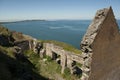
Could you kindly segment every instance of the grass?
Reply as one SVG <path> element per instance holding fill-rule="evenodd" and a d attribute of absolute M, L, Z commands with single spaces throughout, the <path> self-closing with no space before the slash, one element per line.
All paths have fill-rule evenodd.
<path fill-rule="evenodd" d="M 1 60 L 0 67 L 0 80 L 21 80 L 21 76 L 23 76 L 24 71 L 26 74 L 26 72 L 34 76 L 34 77 L 37 76 L 35 79 L 36 80 L 47 80 L 41 76 L 48 77 L 53 80 L 55 79 L 62 78 L 60 79 L 64 78 L 66 80 L 76 80 L 80 78 L 75 75 L 71 75 L 70 72 L 69 68 L 65 68 L 65 73 L 63 74 L 61 74 L 61 67 L 60 65 L 56 63 L 57 62 L 53 60 L 49 57 L 47 56 L 43 58 L 45 59 L 41 59 L 38 54 L 37 54 L 30 50 L 24 52 L 24 56 L 25 56 L 27 61 L 23 62 L 25 61 L 16 60 L 18 59 L 14 56 L 13 51 L 13 47 L 4 47 L 0 46 L 0 52 L 6 53 L 4 54 L 0 53 L 0 62 Z M 76 53 L 77 54 L 81 54 L 81 51 L 70 45 L 63 42 L 56 41 L 52 40 L 42 40 L 39 42 L 46 43 L 51 43 L 61 47 L 65 50 Z M 2 34 L 6 36 L 10 36 L 11 34 L 11 32 L 7 29 L 3 27 L 2 28 L 0 24 L 0 34 Z M 17 33 L 15 31 L 14 35 L 12 34 L 16 40 L 20 38 L 23 38 L 22 35 L 23 34 Z M 80 64 L 77 65 L 81 66 Z M 47 59 L 46 60 L 46 61 L 43 60 Z"/>
<path fill-rule="evenodd" d="M 15 79 L 14 80 L 18 79 L 18 76 L 19 78 L 21 74 L 22 76 L 21 71 L 22 69 L 29 70 L 33 73 L 31 70 L 31 68 L 34 72 L 35 73 L 45 77 L 47 77 L 51 80 L 54 80 L 59 78 L 67 80 L 75 80 L 80 79 L 80 77 L 75 75 L 71 75 L 70 72 L 69 68 L 65 68 L 64 74 L 61 74 L 61 65 L 56 63 L 56 61 L 52 60 L 49 56 L 45 56 L 42 60 L 39 56 L 39 55 L 30 50 L 24 52 L 24 54 L 34 67 L 35 68 L 30 67 L 32 66 L 25 62 L 20 63 L 17 61 L 14 62 L 15 58 L 13 56 L 12 50 L 11 48 L 3 47 L 0 46 L 0 51 L 9 52 L 7 55 L 13 59 L 13 62 L 10 62 L 10 65 L 13 65 L 11 66 L 16 65 L 14 66 L 16 71 L 14 72 L 14 76 L 17 76 L 13 78 Z M 1 73 L 2 77 L 8 77 L 5 79 L 7 80 L 11 79 L 11 75 L 12 76 L 10 71 L 6 70 L 8 69 L 6 65 L 7 64 L 3 64 L 3 66 L 2 64 L 0 68 L 2 69 L 0 71 L 4 72 L 3 75 Z M 46 59 L 45 61 L 43 60 Z M 76 64 L 79 65 L 81 64 Z M 1 78 L 4 79 L 6 78 Z M 6 76 L 5 75 L 6 73 Z"/>
<path fill-rule="evenodd" d="M 5 52 L 6 52 L 6 51 L 5 47 L 0 46 L 0 51 Z"/>
<path fill-rule="evenodd" d="M 39 59 L 39 55 L 30 50 L 26 50 L 28 51 L 24 52 L 24 55 L 28 57 L 29 61 L 36 67 L 36 64 L 40 63 L 38 62 L 40 58 Z"/>
<path fill-rule="evenodd" d="M 19 32 L 13 31 L 12 32 L 12 37 L 17 41 L 24 39 L 23 34 Z"/>
<path fill-rule="evenodd" d="M 8 36 L 14 38 L 16 41 L 29 39 L 30 41 L 31 37 L 30 36 L 22 34 L 21 32 L 11 31 L 10 31 L 2 25 L 0 25 L 0 34 L 5 36 L 8 37 Z"/>
<path fill-rule="evenodd" d="M 62 75 L 65 80 L 80 80 L 81 75 L 73 75 L 70 73 L 70 69 L 66 67 L 64 71 L 64 75 L 63 73 Z"/>
<path fill-rule="evenodd" d="M 38 56 L 40 55 L 33 53 L 35 52 L 33 52 L 29 50 L 30 51 L 27 51 L 25 52 L 26 56 L 30 57 L 28 58 L 31 62 L 32 63 L 33 63 L 36 69 L 34 69 L 34 71 L 41 75 L 45 77 L 47 77 L 51 80 L 58 80 L 58 77 L 60 79 L 71 80 L 75 80 L 80 79 L 79 75 L 73 75 L 70 73 L 70 69 L 66 67 L 64 73 L 65 74 L 61 74 L 61 68 L 62 68 L 60 64 L 57 64 L 55 60 L 52 60 L 49 56 L 45 56 L 43 59 Z"/>
<path fill-rule="evenodd" d="M 11 55 L 13 56 L 15 55 L 11 52 L 8 52 L 12 49 L 8 49 L 10 48 L 0 46 L 0 80 L 25 80 L 22 78 L 26 77 L 27 78 L 26 76 L 32 75 L 32 76 L 34 79 L 35 80 L 48 80 L 48 79 L 42 76 L 38 73 L 38 71 L 37 67 L 40 67 L 38 66 L 39 62 L 38 63 L 39 59 L 39 55 L 35 54 L 31 51 L 27 51 L 25 52 L 25 56 L 27 56 L 30 58 L 25 57 L 27 58 L 23 61 L 21 61 L 16 58 L 11 57 Z M 27 75 L 25 76 L 23 75 Z"/>
<path fill-rule="evenodd" d="M 0 25 L 0 34 L 7 36 L 10 36 L 11 34 L 11 32 L 6 28 L 2 25 Z"/>
<path fill-rule="evenodd" d="M 62 76 L 60 74 L 61 70 L 61 66 L 54 61 L 48 62 L 49 61 L 44 62 L 40 61 L 41 63 L 40 70 L 40 74 L 44 76 L 49 77 L 51 79 L 55 79 L 55 77 L 58 77 L 55 75 L 59 75 L 61 78 Z"/>
<path fill-rule="evenodd" d="M 46 56 L 43 57 L 47 59 L 47 62 L 51 62 L 52 60 L 52 58 L 51 57 L 46 55 Z"/>
<path fill-rule="evenodd" d="M 82 64 L 78 63 L 75 64 L 79 67 L 82 67 Z"/>
<path fill-rule="evenodd" d="M 77 49 L 71 45 L 66 43 L 53 40 L 41 40 L 41 42 L 46 43 L 51 43 L 61 47 L 65 50 L 72 52 L 74 52 L 76 54 L 81 54 L 82 53 L 81 50 Z"/>
<path fill-rule="evenodd" d="M 77 54 L 81 54 L 82 52 L 78 49 L 77 49 L 71 45 L 66 43 L 53 40 L 40 40 L 40 42 L 47 43 L 52 43 L 63 48 L 65 50 L 76 53 Z M 2 34 L 8 36 L 12 35 L 12 37 L 16 40 L 18 40 L 25 39 L 25 38 L 22 33 L 16 32 L 11 32 L 6 28 L 3 27 L 5 26 L 0 25 L 0 34 Z"/>
<path fill-rule="evenodd" d="M 15 56 L 13 54 L 13 47 L 4 47 L 0 46 L 0 51 L 7 53 L 9 54 L 5 54 L 13 58 L 15 58 Z"/>
<path fill-rule="evenodd" d="M 36 64 L 39 66 L 36 66 L 39 72 L 42 76 L 49 77 L 49 78 L 55 80 L 53 79 L 58 80 L 56 79 L 61 78 L 67 80 L 73 80 L 80 79 L 81 75 L 73 75 L 70 73 L 70 69 L 66 67 L 64 71 L 64 74 L 61 74 L 61 70 L 62 68 L 60 64 L 58 64 L 53 60 L 51 60 L 51 58 L 46 56 L 45 59 L 48 59 L 44 62 L 43 63 L 42 59 L 38 61 L 41 63 Z"/>

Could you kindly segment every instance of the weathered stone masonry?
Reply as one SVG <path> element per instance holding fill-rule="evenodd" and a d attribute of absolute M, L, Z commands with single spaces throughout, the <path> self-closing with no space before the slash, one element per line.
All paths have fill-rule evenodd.
<path fill-rule="evenodd" d="M 54 44 L 50 43 L 43 43 L 44 48 L 41 50 L 42 54 L 45 52 L 45 54 L 49 56 L 53 59 L 55 60 L 59 60 L 62 67 L 61 73 L 64 73 L 65 67 L 67 67 L 71 70 L 71 74 L 75 74 L 74 73 L 75 62 L 82 64 L 81 71 L 82 69 L 82 76 L 80 80 L 120 80 L 120 42 L 120 35 L 119 31 L 118 26 L 114 17 L 114 15 L 111 7 L 109 8 L 105 8 L 101 10 L 97 11 L 97 12 L 94 19 L 90 25 L 89 25 L 88 29 L 81 42 L 81 45 L 82 55 L 80 54 L 76 54 L 72 52 L 64 50 L 63 48 Z M 20 47 L 22 50 L 22 51 L 30 49 L 36 52 L 36 48 L 35 48 L 37 44 L 37 40 L 33 38 L 32 39 L 26 40 L 24 40 L 16 42 L 16 46 Z"/>
<path fill-rule="evenodd" d="M 59 57 L 60 59 L 61 64 L 60 62 L 60 64 L 62 67 L 61 73 L 65 73 L 64 72 L 65 67 L 67 67 L 71 70 L 71 74 L 75 73 L 74 72 L 73 69 L 74 65 L 71 65 L 75 62 L 74 61 L 78 63 L 83 64 L 83 59 L 81 55 L 80 54 L 76 54 L 72 52 L 67 51 L 65 50 L 61 47 L 51 43 L 44 43 L 44 46 L 46 51 L 46 55 L 50 56 L 52 58 L 57 59 L 58 57 L 54 55 L 57 55 L 61 57 Z"/>
<path fill-rule="evenodd" d="M 88 29 L 82 40 L 81 45 L 82 54 L 84 57 L 84 63 L 82 67 L 83 74 L 81 80 L 120 80 L 120 35 L 117 23 L 116 22 L 113 12 L 111 7 L 109 8 L 105 8 L 101 10 L 97 11 L 96 15 L 94 19 Z"/>

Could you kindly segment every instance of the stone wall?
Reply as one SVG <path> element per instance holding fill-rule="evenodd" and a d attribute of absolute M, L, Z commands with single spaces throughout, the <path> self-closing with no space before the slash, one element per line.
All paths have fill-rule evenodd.
<path fill-rule="evenodd" d="M 16 46 L 20 48 L 22 52 L 23 52 L 27 50 L 34 50 L 32 51 L 37 52 L 35 51 L 35 47 L 37 43 L 38 42 L 34 39 L 29 39 L 31 40 L 27 39 L 29 40 L 24 40 L 16 41 L 14 42 L 14 46 Z"/>
<path fill-rule="evenodd" d="M 44 43 L 44 47 L 46 51 L 46 55 L 52 57 L 50 58 L 55 59 L 60 58 L 60 62 L 62 62 L 60 64 L 62 67 L 61 73 L 65 73 L 64 72 L 65 67 L 68 67 L 71 71 L 71 75 L 73 72 L 73 67 L 75 66 L 71 65 L 75 62 L 82 64 L 83 64 L 83 56 L 82 58 L 81 54 L 77 54 L 73 52 L 67 51 L 65 50 L 61 47 L 51 43 Z M 60 57 L 57 57 L 58 56 Z"/>
<path fill-rule="evenodd" d="M 101 10 L 97 11 L 97 12 L 94 19 L 88 29 L 82 40 L 81 45 L 82 54 L 84 58 L 84 63 L 82 67 L 83 73 L 81 80 L 120 80 L 120 44 L 120 35 L 117 23 L 116 22 L 113 12 L 111 7 L 109 8 L 105 8 Z"/>

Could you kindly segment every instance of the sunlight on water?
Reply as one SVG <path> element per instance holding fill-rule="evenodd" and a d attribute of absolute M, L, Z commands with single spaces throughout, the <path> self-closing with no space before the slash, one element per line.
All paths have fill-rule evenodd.
<path fill-rule="evenodd" d="M 14 23 L 10 23 L 4 24 L 5 26 L 11 30 L 13 30 L 24 33 L 25 34 L 30 35 L 38 39 L 51 40 L 56 40 L 68 43 L 76 47 L 76 48 L 80 48 L 80 42 L 88 27 L 91 22 L 91 20 L 59 20 L 57 21 L 38 21 L 24 22 Z M 118 23 L 120 27 L 120 19 L 118 22 Z"/>

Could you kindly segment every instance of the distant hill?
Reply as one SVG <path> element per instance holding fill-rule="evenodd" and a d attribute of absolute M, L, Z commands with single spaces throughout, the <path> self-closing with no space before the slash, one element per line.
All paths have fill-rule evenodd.
<path fill-rule="evenodd" d="M 0 24 L 3 23 L 14 23 L 21 22 L 25 22 L 38 21 L 47 21 L 45 20 L 22 20 L 18 21 L 1 21 Z"/>

